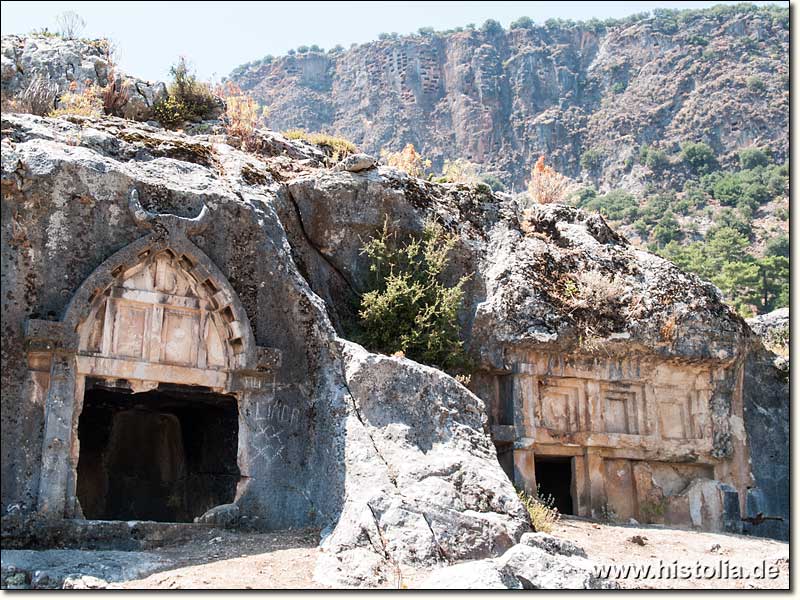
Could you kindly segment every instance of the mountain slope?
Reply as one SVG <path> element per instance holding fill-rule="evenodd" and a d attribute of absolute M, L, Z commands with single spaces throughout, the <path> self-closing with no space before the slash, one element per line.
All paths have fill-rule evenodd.
<path fill-rule="evenodd" d="M 641 145 L 654 145 L 674 152 L 682 141 L 706 141 L 727 162 L 739 147 L 769 146 L 781 160 L 788 152 L 788 9 L 737 6 L 698 11 L 658 11 L 656 15 L 609 22 L 521 24 L 507 31 L 490 21 L 480 29 L 389 38 L 342 51 L 301 53 L 242 66 L 231 74 L 231 78 L 270 108 L 269 126 L 276 129 L 302 128 L 340 134 L 369 151 L 396 150 L 410 142 L 440 170 L 444 159 L 467 158 L 519 190 L 527 179 L 532 164 L 540 153 L 563 174 L 598 183 L 601 189 L 621 184 L 629 190 L 641 189 L 648 175 L 634 160 Z M 591 149 L 593 159 L 581 166 L 581 156 Z"/>

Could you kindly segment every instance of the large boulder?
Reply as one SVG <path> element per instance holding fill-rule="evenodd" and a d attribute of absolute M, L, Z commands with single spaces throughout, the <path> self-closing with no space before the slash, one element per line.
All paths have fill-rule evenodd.
<path fill-rule="evenodd" d="M 322 583 L 355 585 L 364 583 L 377 569 L 379 579 L 390 580 L 394 566 L 411 563 L 429 565 L 496 555 L 511 547 L 529 527 L 527 515 L 506 475 L 500 470 L 494 447 L 484 429 L 486 418 L 483 402 L 452 378 L 437 370 L 406 359 L 371 354 L 355 344 L 341 340 L 339 344 L 344 358 L 346 385 L 354 409 L 346 427 L 352 431 L 345 453 L 345 505 L 337 525 L 322 541 L 323 554 L 317 569 L 317 577 Z M 365 542 L 385 559 L 385 563 L 362 562 Z"/>

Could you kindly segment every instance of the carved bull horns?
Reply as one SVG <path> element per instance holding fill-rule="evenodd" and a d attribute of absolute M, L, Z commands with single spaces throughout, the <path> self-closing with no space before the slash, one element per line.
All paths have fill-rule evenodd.
<path fill-rule="evenodd" d="M 155 213 L 144 208 L 140 201 L 138 191 L 134 188 L 130 189 L 128 201 L 129 209 L 134 220 L 139 227 L 150 228 L 155 224 L 161 225 L 170 232 L 180 232 L 187 236 L 202 233 L 208 225 L 210 217 L 210 213 L 205 202 L 198 216 L 192 218 L 182 217 L 174 214 L 166 213 Z"/>

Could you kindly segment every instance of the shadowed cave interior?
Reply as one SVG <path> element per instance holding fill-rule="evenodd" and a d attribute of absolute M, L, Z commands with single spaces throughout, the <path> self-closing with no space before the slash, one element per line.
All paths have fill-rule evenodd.
<path fill-rule="evenodd" d="M 240 474 L 237 462 L 238 430 L 238 414 L 236 398 L 209 392 L 202 388 L 160 385 L 156 390 L 139 393 L 96 385 L 86 390 L 78 431 L 80 449 L 77 475 L 77 494 L 86 519 L 119 520 L 146 520 L 166 522 L 190 522 L 213 506 L 233 502 Z"/>
<path fill-rule="evenodd" d="M 539 494 L 543 497 L 551 496 L 560 514 L 574 515 L 572 496 L 572 457 L 535 457 L 535 475 Z"/>

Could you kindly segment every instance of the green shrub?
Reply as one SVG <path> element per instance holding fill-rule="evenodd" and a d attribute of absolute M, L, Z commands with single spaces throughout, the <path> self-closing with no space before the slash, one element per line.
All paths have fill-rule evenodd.
<path fill-rule="evenodd" d="M 487 19 L 481 27 L 481 32 L 492 35 L 498 35 L 504 33 L 504 30 L 501 24 L 497 21 L 493 19 Z"/>
<path fill-rule="evenodd" d="M 594 210 L 598 211 L 606 218 L 615 221 L 623 220 L 627 222 L 632 222 L 637 218 L 638 214 L 639 204 L 635 197 L 625 191 L 619 190 L 613 190 L 601 196 L 586 194 L 583 199 L 579 199 L 577 205 L 587 210 Z"/>
<path fill-rule="evenodd" d="M 582 154 L 580 160 L 580 167 L 589 172 L 593 172 L 597 170 L 602 166 L 604 158 L 603 153 L 598 149 L 592 148 Z"/>
<path fill-rule="evenodd" d="M 766 256 L 782 256 L 786 258 L 789 258 L 790 243 L 787 235 L 780 235 L 780 236 L 772 238 L 766 243 L 765 252 Z"/>
<path fill-rule="evenodd" d="M 652 231 L 652 235 L 656 244 L 661 248 L 670 242 L 681 239 L 683 235 L 678 222 L 671 213 L 667 213 L 661 218 Z"/>
<path fill-rule="evenodd" d="M 506 191 L 507 188 L 503 181 L 496 176 L 491 174 L 482 175 L 481 179 L 493 192 Z"/>
<path fill-rule="evenodd" d="M 788 305 L 789 281 L 789 261 L 787 257 L 774 254 L 758 259 L 749 254 L 750 244 L 747 236 L 728 224 L 721 224 L 709 231 L 704 242 L 697 242 L 682 246 L 673 241 L 667 244 L 660 253 L 682 268 L 695 273 L 716 285 L 733 307 L 743 315 L 752 314 L 753 310 L 763 313 Z M 784 241 L 776 242 L 775 252 L 782 252 Z"/>
<path fill-rule="evenodd" d="M 166 97 L 156 103 L 153 108 L 156 119 L 165 127 L 175 127 L 186 121 L 201 121 L 207 118 L 217 110 L 219 103 L 208 84 L 198 81 L 185 58 L 181 57 L 170 69 L 172 80 L 168 87 L 168 93 Z"/>
<path fill-rule="evenodd" d="M 685 142 L 682 146 L 681 158 L 693 172 L 698 175 L 709 173 L 719 168 L 715 152 L 708 144 L 701 142 L 697 143 L 691 142 Z"/>
<path fill-rule="evenodd" d="M 622 93 L 626 88 L 627 87 L 625 83 L 623 82 L 616 82 L 611 85 L 611 91 L 616 94 Z"/>
<path fill-rule="evenodd" d="M 654 173 L 659 174 L 669 165 L 669 159 L 666 153 L 662 150 L 645 145 L 639 149 L 639 163 L 650 168 Z"/>
<path fill-rule="evenodd" d="M 529 17 L 523 16 L 512 22 L 509 27 L 511 30 L 518 29 L 529 29 L 533 28 L 534 24 L 533 20 Z"/>
<path fill-rule="evenodd" d="M 363 246 L 362 253 L 370 259 L 371 289 L 362 295 L 359 313 L 361 333 L 358 337 L 368 349 L 389 354 L 402 351 L 408 358 L 446 369 L 457 369 L 467 363 L 461 340 L 457 312 L 461 305 L 468 276 L 461 277 L 455 285 L 447 285 L 443 280 L 443 274 L 450 261 L 450 254 L 457 241 L 457 235 L 446 233 L 441 226 L 432 221 L 426 222 L 421 238 L 414 237 L 402 243 L 390 232 L 387 219 L 382 231 Z"/>
<path fill-rule="evenodd" d="M 745 148 L 738 151 L 737 156 L 742 169 L 752 169 L 758 167 L 765 167 L 769 165 L 770 161 L 769 156 L 765 150 L 760 148 Z"/>

